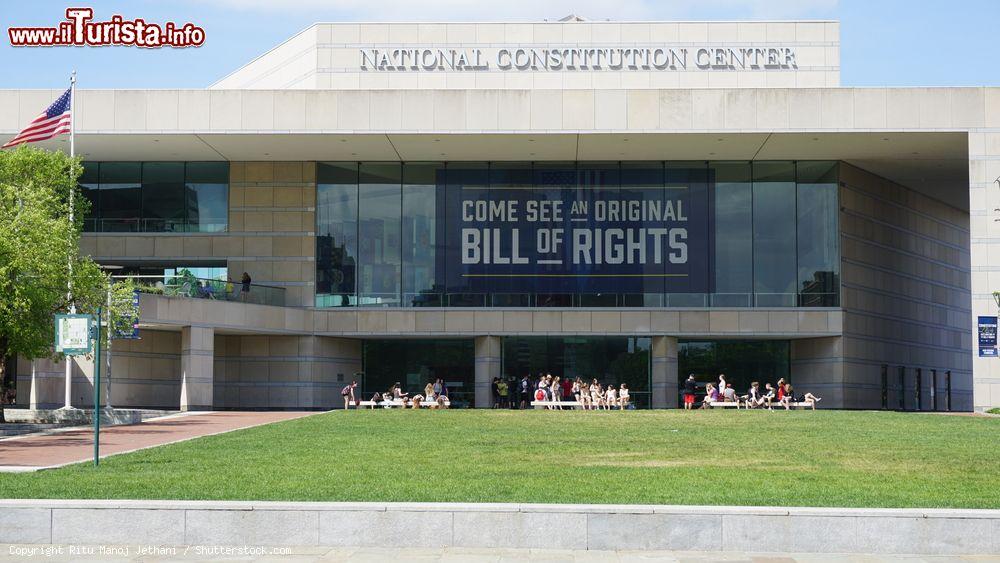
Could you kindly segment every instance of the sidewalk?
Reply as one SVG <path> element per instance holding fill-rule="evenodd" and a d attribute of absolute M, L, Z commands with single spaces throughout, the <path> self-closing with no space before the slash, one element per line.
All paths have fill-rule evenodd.
<path fill-rule="evenodd" d="M 110 426 L 101 429 L 100 450 L 102 458 L 113 455 L 219 433 L 308 416 L 318 412 L 256 412 L 216 411 L 178 414 L 130 425 Z M 0 472 L 32 471 L 92 460 L 93 456 L 93 429 L 88 426 L 44 435 L 27 436 L 0 440 Z"/>

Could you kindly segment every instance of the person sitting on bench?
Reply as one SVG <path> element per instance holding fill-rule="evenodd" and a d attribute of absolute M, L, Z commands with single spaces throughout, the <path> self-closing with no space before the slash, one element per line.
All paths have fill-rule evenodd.
<path fill-rule="evenodd" d="M 785 408 L 786 410 L 790 410 L 791 404 L 794 400 L 793 386 L 789 383 L 784 383 L 784 391 L 781 397 L 781 403 Z"/>
<path fill-rule="evenodd" d="M 772 410 L 772 404 L 776 396 L 774 387 L 770 383 L 766 383 L 764 393 L 761 397 L 758 404 L 767 406 L 768 410 Z"/>
<path fill-rule="evenodd" d="M 731 383 L 727 383 L 725 388 L 722 392 L 722 398 L 723 402 L 734 402 L 738 403 L 738 401 L 735 390 Z"/>
<path fill-rule="evenodd" d="M 703 400 L 701 407 L 702 409 L 706 409 L 711 408 L 710 403 L 718 401 L 719 397 L 719 392 L 715 387 L 713 383 L 706 383 L 706 394 Z"/>
<path fill-rule="evenodd" d="M 762 395 L 759 386 L 759 382 L 753 381 L 745 397 L 745 406 L 748 408 L 755 408 L 761 404 Z"/>

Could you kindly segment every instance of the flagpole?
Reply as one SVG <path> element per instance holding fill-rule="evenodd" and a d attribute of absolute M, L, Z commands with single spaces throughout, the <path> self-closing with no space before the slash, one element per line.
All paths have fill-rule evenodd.
<path fill-rule="evenodd" d="M 75 186 L 71 185 L 75 178 L 75 121 L 76 114 L 75 110 L 76 100 L 75 88 L 76 84 L 76 72 L 74 69 L 71 74 L 70 103 L 70 156 L 71 160 L 70 169 L 71 181 L 69 199 L 69 216 L 71 225 L 75 225 L 75 216 L 74 202 Z M 69 356 L 65 356 L 65 403 L 63 408 L 72 409 L 72 361 Z M 76 309 L 72 293 L 73 253 L 74 249 L 71 244 L 68 259 L 67 298 L 71 314 L 76 314 Z"/>

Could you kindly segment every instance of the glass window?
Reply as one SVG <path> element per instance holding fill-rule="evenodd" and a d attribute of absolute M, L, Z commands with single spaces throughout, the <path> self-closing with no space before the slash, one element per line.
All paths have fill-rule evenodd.
<path fill-rule="evenodd" d="M 375 306 L 400 306 L 401 262 L 401 165 L 396 163 L 361 163 L 359 171 L 359 258 L 358 297 L 360 305 Z"/>
<path fill-rule="evenodd" d="M 799 305 L 810 307 L 836 307 L 839 303 L 839 296 L 838 203 L 837 162 L 798 162 L 797 167 L 797 241 Z"/>
<path fill-rule="evenodd" d="M 532 307 L 806 307 L 839 305 L 839 255 L 837 162 L 709 162 L 703 161 L 587 162 L 320 163 L 317 175 L 317 306 Z M 591 236 L 604 236 L 592 246 L 593 257 L 565 268 L 566 255 L 558 248 L 539 255 L 538 228 L 562 228 L 562 247 L 589 219 L 569 216 L 587 208 L 605 210 L 607 218 L 592 225 Z M 564 217 L 558 222 L 518 221 L 515 256 L 513 228 L 504 216 L 507 201 L 515 201 L 523 211 L 529 202 L 561 201 Z M 463 228 L 477 230 L 482 263 L 462 264 Z M 463 202 L 472 199 L 488 203 L 483 219 L 461 221 Z M 200 191 L 197 199 L 189 195 L 188 218 L 193 223 L 217 212 L 202 210 Z M 225 182 L 218 182 L 217 214 L 224 215 Z M 624 253 L 612 262 L 605 253 L 623 247 Z M 601 251 L 608 264 L 622 264 L 629 267 L 609 268 L 596 258 Z M 667 238 L 659 239 L 653 229 L 669 227 Z M 530 267 L 521 266 L 514 256 L 530 258 Z M 684 262 L 670 261 L 683 246 Z M 660 263 L 650 257 L 662 243 Z"/>
<path fill-rule="evenodd" d="M 645 201 L 658 202 L 668 200 L 675 194 L 687 194 L 690 186 L 686 185 L 672 185 L 668 190 L 664 186 L 665 179 L 663 162 L 629 162 L 621 163 L 620 172 L 620 196 L 623 201 Z M 632 282 L 622 288 L 622 292 L 632 295 L 632 300 L 645 303 L 662 295 L 667 289 L 667 275 L 669 268 L 669 249 L 661 248 L 659 263 L 652 255 L 656 250 L 655 245 L 650 245 L 647 240 L 645 264 Z M 664 228 L 665 221 L 650 218 L 645 221 L 640 220 L 641 228 Z M 613 198 L 614 190 L 609 186 L 602 191 L 609 197 Z"/>
<path fill-rule="evenodd" d="M 650 407 L 650 339 L 638 337 L 504 337 L 502 343 L 502 375 L 517 389 L 516 383 L 526 375 L 530 377 L 533 384 L 541 373 L 550 373 L 561 378 L 580 378 L 588 383 L 595 379 L 603 386 L 627 384 L 631 400 L 638 408 Z"/>
<path fill-rule="evenodd" d="M 544 254 L 538 251 L 535 239 L 537 231 L 532 231 L 525 237 L 528 245 L 533 248 L 532 253 L 538 257 L 533 271 L 539 275 L 535 307 L 573 307 L 573 294 L 580 290 L 581 280 L 568 277 L 545 277 L 548 275 L 557 274 L 563 269 L 559 254 Z M 577 166 L 575 162 L 535 162 L 532 168 L 533 186 L 531 198 L 540 202 L 572 201 L 573 196 L 579 195 L 578 188 L 579 184 Z M 559 228 L 553 223 L 539 223 L 539 227 Z M 617 191 L 617 181 L 614 187 L 610 188 Z M 555 262 L 546 264 L 546 259 Z M 564 217 L 569 210 L 563 210 Z M 600 179 L 594 183 L 601 184 Z"/>
<path fill-rule="evenodd" d="M 186 190 L 187 230 L 195 232 L 223 232 L 227 230 L 228 224 L 229 162 L 187 162 L 185 176 Z"/>
<path fill-rule="evenodd" d="M 710 164 L 710 174 L 714 177 L 715 191 L 714 291 L 711 305 L 717 307 L 752 307 L 753 281 L 753 218 L 751 168 L 750 162 L 719 162 Z"/>
<path fill-rule="evenodd" d="M 89 202 L 89 208 L 85 215 L 83 230 L 89 232 L 94 232 L 99 231 L 97 221 L 100 216 L 99 197 L 99 163 L 95 162 L 85 162 L 80 176 L 78 182 L 82 196 Z"/>
<path fill-rule="evenodd" d="M 394 383 L 400 383 L 401 389 L 411 395 L 424 394 L 425 385 L 441 379 L 445 385 L 452 408 L 473 407 L 474 403 L 475 388 L 474 379 L 474 341 L 470 339 L 422 339 L 418 340 L 390 339 L 366 339 L 363 344 L 363 363 L 365 370 L 360 384 L 362 397 L 369 400 L 375 392 L 386 393 Z"/>
<path fill-rule="evenodd" d="M 489 185 L 488 164 L 479 162 L 448 163 L 446 171 L 446 209 L 449 216 L 445 228 L 445 240 L 438 251 L 443 250 L 446 267 L 446 307 L 483 307 L 487 305 L 487 292 L 482 288 L 486 285 L 481 278 L 472 278 L 465 276 L 465 269 L 462 265 L 461 250 L 460 246 L 462 222 L 453 216 L 460 214 L 463 198 L 487 190 Z"/>
<path fill-rule="evenodd" d="M 725 374 L 727 383 L 732 384 L 737 393 L 741 395 L 746 393 L 753 382 L 757 381 L 762 391 L 767 383 L 776 384 L 781 377 L 790 382 L 790 341 L 741 341 L 717 340 L 715 341 L 680 341 L 678 348 L 678 381 L 681 388 L 688 374 L 694 374 L 701 387 L 710 382 L 717 383 L 719 374 Z"/>
<path fill-rule="evenodd" d="M 407 163 L 403 165 L 402 192 L 402 222 L 401 226 L 402 246 L 402 289 L 404 306 L 443 306 L 444 256 L 438 254 L 438 246 L 444 238 L 445 214 L 444 207 L 445 183 L 443 163 Z"/>
<path fill-rule="evenodd" d="M 676 215 L 688 217 L 691 221 L 679 223 L 684 225 L 686 235 L 680 239 L 685 245 L 686 265 L 687 275 L 680 277 L 665 277 L 667 305 L 671 307 L 705 307 L 709 305 L 709 293 L 703 289 L 710 286 L 709 274 L 711 270 L 710 251 L 708 244 L 710 229 L 709 191 L 707 162 L 678 162 L 665 162 L 665 187 L 669 200 L 678 202 Z M 672 273 L 669 263 L 666 270 L 667 274 Z M 670 240 L 675 239 L 671 233 Z"/>
<path fill-rule="evenodd" d="M 526 202 L 533 199 L 534 192 L 532 186 L 532 166 L 530 162 L 502 162 L 489 164 L 489 202 L 510 201 L 517 202 L 518 209 L 524 214 L 526 207 Z M 514 307 L 528 306 L 532 295 L 524 286 L 523 279 L 516 279 L 510 276 L 523 272 L 523 265 L 520 272 L 516 272 L 517 266 L 510 263 L 504 264 L 494 263 L 489 270 L 498 276 L 488 280 L 488 285 L 492 295 L 493 306 Z M 492 250 L 490 258 L 503 257 L 509 262 L 515 254 L 512 239 L 491 240 L 488 247 Z M 531 256 L 535 245 L 535 231 L 521 228 L 519 234 L 517 256 Z M 482 228 L 500 228 L 505 231 L 497 220 L 477 225 Z"/>
<path fill-rule="evenodd" d="M 150 232 L 177 232 L 185 230 L 185 206 L 184 162 L 144 162 L 142 166 L 142 230 Z"/>
<path fill-rule="evenodd" d="M 358 172 L 357 163 L 346 163 L 320 163 L 317 169 L 317 208 L 316 257 L 317 263 L 316 300 L 317 306 L 326 307 L 356 305 L 356 282 L 358 221 Z"/>
<path fill-rule="evenodd" d="M 100 185 L 100 230 L 107 232 L 137 232 L 142 214 L 141 205 L 141 164 L 137 162 L 102 162 L 99 169 Z"/>
<path fill-rule="evenodd" d="M 757 307 L 794 307 L 797 301 L 796 234 L 796 191 L 793 162 L 753 162 L 753 261 L 755 301 Z"/>

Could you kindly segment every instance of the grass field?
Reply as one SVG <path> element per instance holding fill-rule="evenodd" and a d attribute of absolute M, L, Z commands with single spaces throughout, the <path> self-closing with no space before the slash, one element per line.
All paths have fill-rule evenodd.
<path fill-rule="evenodd" d="M 875 507 L 1000 507 L 1000 490 L 994 477 L 1000 472 L 1000 418 L 881 412 L 651 411 L 603 412 L 488 411 L 393 411 L 377 410 L 328 413 L 108 458 L 98 470 L 85 464 L 31 474 L 0 474 L 0 498 L 250 499 L 254 500 L 503 502 L 770 505 Z"/>

